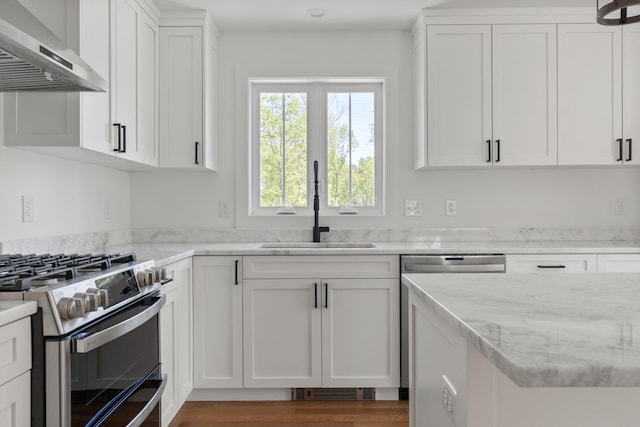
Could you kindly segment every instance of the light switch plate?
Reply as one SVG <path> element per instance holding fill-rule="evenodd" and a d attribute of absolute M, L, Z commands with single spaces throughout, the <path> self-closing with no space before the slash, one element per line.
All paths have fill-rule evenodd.
<path fill-rule="evenodd" d="M 30 222 L 34 222 L 34 197 L 31 195 L 22 195 L 22 222 L 25 223 Z"/>

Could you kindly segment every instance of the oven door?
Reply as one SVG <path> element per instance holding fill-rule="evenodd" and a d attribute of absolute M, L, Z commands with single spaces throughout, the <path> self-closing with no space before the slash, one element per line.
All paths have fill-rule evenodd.
<path fill-rule="evenodd" d="M 159 400 L 166 382 L 160 373 L 159 352 L 159 312 L 166 298 L 155 294 L 146 297 L 104 319 L 51 344 L 53 351 L 58 353 L 58 373 L 49 371 L 56 366 L 48 348 L 46 358 L 46 398 L 48 426 L 160 426 Z M 50 397 L 57 390 L 60 396 L 58 408 Z"/>

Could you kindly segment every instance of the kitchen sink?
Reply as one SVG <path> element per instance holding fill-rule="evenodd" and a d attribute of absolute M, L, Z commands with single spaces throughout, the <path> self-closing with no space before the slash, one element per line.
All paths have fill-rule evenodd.
<path fill-rule="evenodd" d="M 366 242 L 322 242 L 318 243 L 308 242 L 279 242 L 275 243 L 264 243 L 259 246 L 260 248 L 269 249 L 296 249 L 319 248 L 353 249 L 370 248 L 374 248 L 378 247 L 374 243 Z"/>

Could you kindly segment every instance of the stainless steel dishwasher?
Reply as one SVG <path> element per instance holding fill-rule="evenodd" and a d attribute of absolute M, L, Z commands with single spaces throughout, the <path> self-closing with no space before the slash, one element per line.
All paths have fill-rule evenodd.
<path fill-rule="evenodd" d="M 401 274 L 420 274 L 443 273 L 448 274 L 469 273 L 504 273 L 506 269 L 506 258 L 504 254 L 447 254 L 443 255 L 401 255 Z M 401 283 L 400 288 L 400 325 L 401 329 L 400 342 L 401 377 L 400 399 L 408 399 L 409 376 L 408 309 L 408 289 Z"/>

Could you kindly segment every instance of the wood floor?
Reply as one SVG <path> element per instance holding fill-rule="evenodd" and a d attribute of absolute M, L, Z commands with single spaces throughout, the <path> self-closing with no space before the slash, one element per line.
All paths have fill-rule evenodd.
<path fill-rule="evenodd" d="M 370 402 L 350 401 L 275 401 L 273 402 L 186 402 L 171 423 L 169 427 L 194 427 L 198 426 L 229 427 L 296 427 L 300 426 L 327 427 L 408 427 L 408 401 L 376 401 Z"/>

